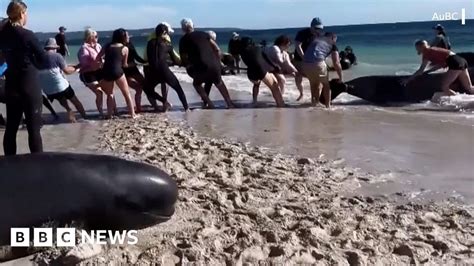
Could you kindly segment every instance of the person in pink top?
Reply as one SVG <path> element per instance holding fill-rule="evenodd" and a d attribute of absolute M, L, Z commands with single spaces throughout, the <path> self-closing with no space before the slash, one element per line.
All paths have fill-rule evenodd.
<path fill-rule="evenodd" d="M 444 75 L 442 83 L 443 94 L 450 96 L 456 95 L 456 92 L 449 87 L 458 80 L 459 80 L 464 90 L 469 94 L 474 94 L 474 87 L 470 78 L 468 70 L 468 64 L 465 59 L 451 51 L 446 49 L 435 47 L 430 47 L 427 41 L 423 40 L 418 40 L 415 45 L 418 55 L 422 55 L 422 63 L 419 69 L 410 77 L 403 82 L 404 86 L 421 75 L 430 73 L 441 69 L 448 68 L 448 71 Z M 425 71 L 429 63 L 431 65 L 431 69 Z"/>
<path fill-rule="evenodd" d="M 78 52 L 78 58 L 80 65 L 80 79 L 96 96 L 96 105 L 99 113 L 103 118 L 103 91 L 100 86 L 100 82 L 103 78 L 102 77 L 102 70 L 101 72 L 102 64 L 97 61 L 97 56 L 102 48 L 98 41 L 98 35 L 96 31 L 91 28 L 86 28 L 84 35 L 84 43 Z"/>

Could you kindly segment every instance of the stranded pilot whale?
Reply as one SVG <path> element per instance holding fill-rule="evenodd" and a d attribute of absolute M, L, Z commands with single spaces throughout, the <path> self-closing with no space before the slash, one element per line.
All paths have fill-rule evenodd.
<path fill-rule="evenodd" d="M 435 93 L 442 91 L 441 85 L 442 83 L 443 73 L 437 73 L 433 74 L 425 74 L 418 77 L 406 85 L 402 85 L 402 81 L 410 76 L 368 76 L 357 78 L 345 83 L 338 83 L 335 79 L 330 82 L 331 92 L 332 90 L 331 98 L 334 99 L 344 91 L 352 95 L 376 104 L 383 104 L 399 102 L 408 103 L 415 103 L 432 99 Z M 468 93 L 461 86 L 458 80 L 451 87 L 452 90 L 462 93 Z M 471 79 L 474 80 L 474 68 L 468 69 Z M 324 97 L 321 97 L 321 102 L 324 102 Z"/>
<path fill-rule="evenodd" d="M 2 211 L 0 215 L 0 245 L 9 244 L 11 227 L 38 227 L 52 221 L 61 226 L 73 221 L 82 223 L 89 230 L 121 230 L 142 229 L 169 220 L 174 213 L 174 205 L 177 200 L 177 184 L 170 176 L 163 171 L 150 165 L 120 159 L 111 156 L 57 153 L 42 153 L 5 157 L 0 157 L 0 204 Z"/>

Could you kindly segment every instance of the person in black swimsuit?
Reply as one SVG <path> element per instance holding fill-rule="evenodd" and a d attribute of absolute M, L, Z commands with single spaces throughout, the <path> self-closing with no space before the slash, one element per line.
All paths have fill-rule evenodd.
<path fill-rule="evenodd" d="M 180 60 L 174 51 L 170 41 L 169 43 L 168 27 L 163 24 L 159 24 L 155 30 L 156 38 L 149 41 L 147 45 L 147 57 L 149 61 L 149 68 L 146 73 L 146 78 L 145 93 L 158 100 L 162 101 L 165 107 L 165 111 L 170 105 L 167 101 L 167 97 L 166 92 L 163 96 L 159 96 L 154 90 L 155 86 L 161 83 L 165 83 L 172 87 L 177 93 L 185 111 L 190 110 L 183 90 L 178 80 L 174 74 L 170 69 L 166 59 L 169 55 L 175 64 L 180 65 Z"/>
<path fill-rule="evenodd" d="M 38 153 L 43 151 L 42 137 L 40 131 L 42 124 L 41 112 L 42 110 L 42 93 L 39 87 L 38 70 L 43 65 L 46 60 L 46 54 L 33 32 L 24 28 L 27 20 L 27 8 L 26 4 L 20 1 L 13 1 L 8 5 L 7 12 L 9 21 L 0 32 L 0 49 L 5 55 L 8 66 L 5 85 L 6 95 L 7 123 L 3 142 L 5 155 L 15 155 L 17 151 L 16 138 L 23 114 L 25 114 L 28 136 L 28 142 L 31 153 Z"/>
<path fill-rule="evenodd" d="M 253 94 L 254 104 L 258 103 L 257 102 L 257 98 L 259 91 L 259 87 L 262 81 L 269 87 L 271 91 L 276 103 L 278 107 L 284 107 L 285 105 L 279 86 L 279 84 L 275 76 L 271 71 L 275 71 L 279 68 L 271 64 L 270 60 L 265 59 L 265 57 L 261 47 L 255 45 L 251 38 L 247 37 L 243 37 L 240 41 L 239 50 L 240 55 L 244 63 L 247 67 L 247 74 L 248 78 L 254 85 L 253 90 Z"/>
<path fill-rule="evenodd" d="M 108 114 L 107 118 L 111 118 L 116 108 L 115 101 L 113 93 L 114 83 L 119 87 L 126 101 L 129 112 L 132 118 L 136 118 L 135 110 L 133 104 L 125 75 L 122 67 L 127 67 L 128 53 L 128 48 L 125 46 L 127 38 L 127 32 L 121 28 L 113 31 L 112 42 L 104 47 L 97 57 L 97 61 L 101 61 L 104 56 L 104 62 L 102 72 L 102 76 L 103 78 L 101 87 L 107 95 L 107 102 Z"/>
<path fill-rule="evenodd" d="M 220 51 L 218 46 L 207 33 L 199 31 L 194 32 L 194 27 L 192 21 L 189 19 L 183 19 L 181 22 L 182 29 L 185 35 L 180 39 L 179 49 L 183 65 L 186 66 L 188 75 L 193 78 L 193 85 L 198 93 L 199 93 L 205 105 L 210 108 L 214 108 L 213 102 L 211 102 L 202 85 L 205 84 L 210 87 L 212 83 L 218 88 L 225 100 L 228 108 L 233 108 L 234 106 L 231 100 L 226 86 L 222 79 L 221 74 Z"/>
<path fill-rule="evenodd" d="M 142 93 L 145 81 L 143 76 L 139 70 L 136 63 L 138 62 L 145 65 L 146 61 L 138 55 L 135 47 L 131 41 L 127 31 L 127 40 L 126 45 L 129 51 L 127 62 L 127 67 L 124 67 L 123 70 L 127 80 L 129 86 L 136 91 L 135 98 L 136 111 L 139 113 L 141 112 L 141 105 Z"/>

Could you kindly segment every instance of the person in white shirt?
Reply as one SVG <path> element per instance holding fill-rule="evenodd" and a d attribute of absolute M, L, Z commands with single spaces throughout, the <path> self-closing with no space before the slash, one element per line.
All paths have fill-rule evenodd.
<path fill-rule="evenodd" d="M 288 51 L 291 45 L 291 39 L 284 35 L 280 35 L 275 41 L 273 46 L 264 48 L 264 52 L 267 60 L 269 60 L 274 69 L 273 73 L 277 79 L 282 95 L 284 94 L 286 80 L 285 75 L 290 75 L 294 76 L 298 72 L 294 65 L 292 64 L 289 56 Z"/>

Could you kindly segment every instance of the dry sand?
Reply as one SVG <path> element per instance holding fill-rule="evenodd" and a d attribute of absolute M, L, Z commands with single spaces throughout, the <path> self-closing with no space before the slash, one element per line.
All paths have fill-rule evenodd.
<path fill-rule="evenodd" d="M 474 224 L 471 208 L 447 202 L 426 204 L 400 204 L 389 198 L 365 197 L 344 197 L 360 182 L 367 182 L 376 177 L 346 168 L 337 163 L 319 159 L 289 157 L 264 149 L 230 141 L 204 138 L 197 135 L 182 123 L 170 121 L 164 115 L 148 114 L 136 120 L 115 120 L 107 123 L 101 136 L 100 150 L 125 158 L 149 163 L 162 168 L 171 174 L 179 184 L 180 194 L 175 215 L 169 222 L 139 232 L 140 245 L 132 247 L 110 247 L 99 255 L 82 263 L 83 265 L 98 264 L 127 264 L 147 265 L 154 263 L 165 265 L 183 264 L 188 265 L 243 265 L 334 264 L 343 265 L 390 264 L 394 265 L 409 264 L 473 264 Z M 49 262 L 47 257 L 39 256 L 36 261 Z"/>

